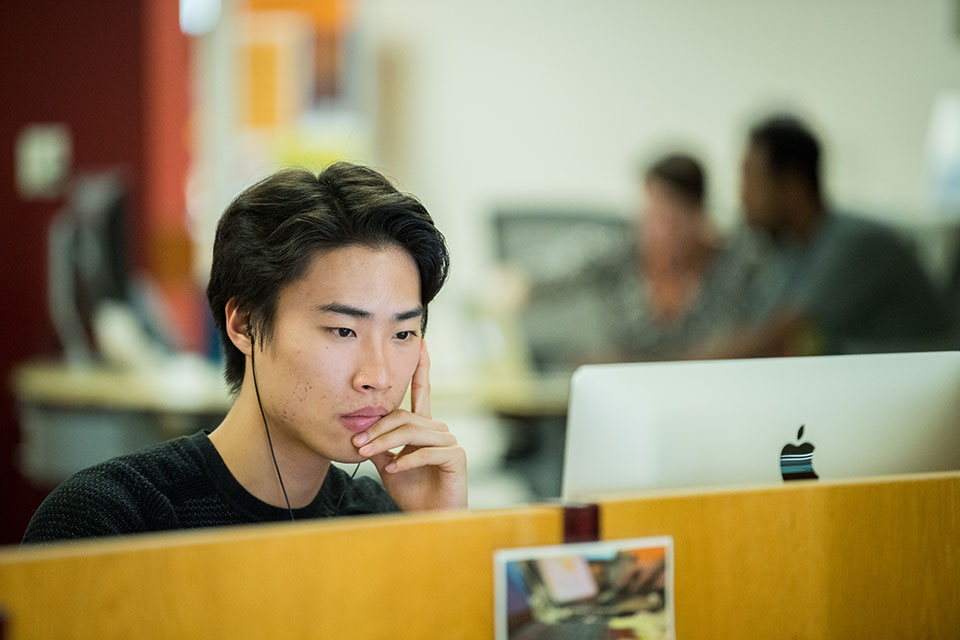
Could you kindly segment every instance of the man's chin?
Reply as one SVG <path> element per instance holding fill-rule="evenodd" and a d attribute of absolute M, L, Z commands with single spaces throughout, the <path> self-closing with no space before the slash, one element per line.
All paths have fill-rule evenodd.
<path fill-rule="evenodd" d="M 354 465 L 367 461 L 369 459 L 354 451 L 351 453 L 345 453 L 332 458 L 332 461 L 339 464 Z"/>

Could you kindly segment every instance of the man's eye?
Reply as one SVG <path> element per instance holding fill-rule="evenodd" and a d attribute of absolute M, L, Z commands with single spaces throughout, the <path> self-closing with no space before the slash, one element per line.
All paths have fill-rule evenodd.
<path fill-rule="evenodd" d="M 401 331 L 396 334 L 395 337 L 401 340 L 406 340 L 410 337 L 416 335 L 414 331 Z"/>
<path fill-rule="evenodd" d="M 337 328 L 334 330 L 338 336 L 343 338 L 347 338 L 355 336 L 354 330 L 347 328 Z"/>

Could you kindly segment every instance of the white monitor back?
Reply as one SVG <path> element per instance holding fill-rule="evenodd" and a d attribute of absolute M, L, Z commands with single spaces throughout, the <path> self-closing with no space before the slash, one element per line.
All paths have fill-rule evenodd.
<path fill-rule="evenodd" d="M 563 497 L 568 500 L 600 493 L 652 488 L 701 487 L 736 484 L 782 483 L 780 457 L 785 444 L 798 445 L 797 432 L 804 426 L 803 440 L 813 445 L 812 467 L 821 479 L 960 469 L 960 352 L 939 352 L 691 362 L 594 365 L 579 368 L 572 379 L 563 468 Z"/>

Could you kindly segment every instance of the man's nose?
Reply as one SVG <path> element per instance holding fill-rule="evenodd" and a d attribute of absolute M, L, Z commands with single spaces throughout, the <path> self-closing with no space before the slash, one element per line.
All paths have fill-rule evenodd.
<path fill-rule="evenodd" d="M 353 380 L 354 387 L 359 390 L 384 390 L 389 387 L 389 364 L 384 346 L 372 340 L 362 345 Z"/>

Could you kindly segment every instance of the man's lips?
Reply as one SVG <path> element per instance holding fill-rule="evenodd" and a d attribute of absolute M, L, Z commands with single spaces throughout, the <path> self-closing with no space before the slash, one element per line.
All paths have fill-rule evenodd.
<path fill-rule="evenodd" d="M 390 411 L 382 407 L 366 407 L 349 414 L 343 414 L 339 418 L 344 427 L 353 432 L 360 432 L 365 430 L 380 419 Z"/>

